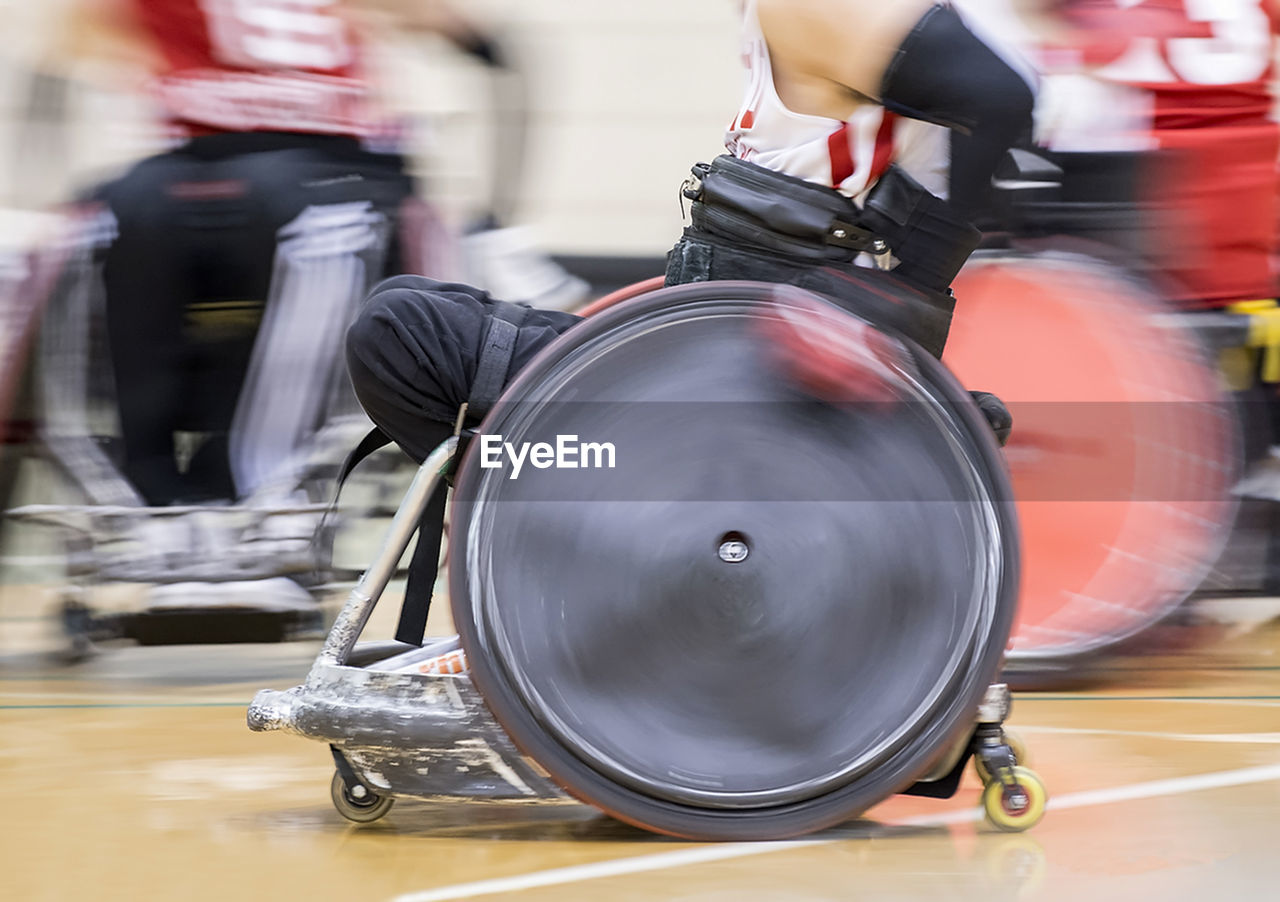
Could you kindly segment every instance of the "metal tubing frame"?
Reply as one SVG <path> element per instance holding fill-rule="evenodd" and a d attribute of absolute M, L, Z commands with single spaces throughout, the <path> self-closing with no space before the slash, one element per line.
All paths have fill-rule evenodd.
<path fill-rule="evenodd" d="M 389 528 L 378 555 L 360 578 L 337 617 L 312 668 L 312 675 L 317 676 L 326 668 L 345 664 L 415 532 L 430 498 L 457 450 L 458 436 L 452 436 L 431 452 L 419 468 Z"/>

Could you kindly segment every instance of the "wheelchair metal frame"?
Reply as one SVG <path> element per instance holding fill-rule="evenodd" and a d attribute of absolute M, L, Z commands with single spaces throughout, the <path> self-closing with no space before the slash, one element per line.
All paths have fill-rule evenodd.
<path fill-rule="evenodd" d="M 459 446 L 456 436 L 439 445 L 420 467 L 374 560 L 350 593 L 303 685 L 285 691 L 261 690 L 248 708 L 248 727 L 255 732 L 284 731 L 331 744 L 340 774 L 351 785 L 375 794 L 496 799 L 563 800 L 569 798 L 520 754 L 500 726 L 492 718 L 468 674 L 391 673 L 357 665 L 357 659 L 378 661 L 404 649 L 399 643 L 357 646 L 357 642 L 415 532 L 427 502 Z"/>

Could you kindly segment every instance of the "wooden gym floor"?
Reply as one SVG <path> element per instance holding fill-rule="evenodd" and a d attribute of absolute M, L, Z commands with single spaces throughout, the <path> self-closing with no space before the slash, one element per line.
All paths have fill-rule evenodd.
<path fill-rule="evenodd" d="M 396 902 L 481 898 L 528 900 L 967 900 L 1180 900 L 1280 898 L 1280 858 L 1275 841 L 1280 810 L 1280 625 L 1263 626 L 1244 635 L 1205 637 L 1180 654 L 1119 661 L 1100 688 L 1017 695 L 1012 719 L 1052 795 L 1042 824 L 1022 836 L 994 833 L 977 818 L 977 779 L 967 774 L 959 796 L 947 802 L 895 797 L 855 821 L 805 840 L 767 844 L 694 844 L 649 836 L 574 804 L 505 806 L 400 800 L 383 821 L 361 828 L 342 821 L 327 799 L 332 763 L 324 746 L 290 735 L 249 733 L 244 708 L 258 688 L 295 686 L 306 672 L 319 643 L 188 647 L 108 647 L 95 659 L 72 667 L 51 662 L 50 589 L 6 586 L 0 596 L 0 895 L 11 900 L 366 900 Z"/>

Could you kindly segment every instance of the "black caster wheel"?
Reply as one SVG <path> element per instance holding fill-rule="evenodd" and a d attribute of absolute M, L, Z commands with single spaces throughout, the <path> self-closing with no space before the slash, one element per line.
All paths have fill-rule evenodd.
<path fill-rule="evenodd" d="M 1017 766 L 1012 768 L 1007 778 L 997 779 L 987 783 L 982 795 L 982 802 L 986 821 L 1003 832 L 1019 832 L 1027 830 L 1039 822 L 1045 812 L 1048 796 L 1047 791 L 1039 777 L 1028 768 Z"/>
<path fill-rule="evenodd" d="M 1022 765 L 1029 765 L 1030 759 L 1025 742 L 1020 735 L 1013 731 L 1005 729 L 1003 733 L 1005 742 L 1009 747 L 1013 755 L 1015 764 Z M 973 758 L 974 771 L 984 785 L 991 782 L 992 776 L 981 755 L 975 754 Z"/>
<path fill-rule="evenodd" d="M 64 599 L 59 612 L 59 617 L 65 642 L 55 653 L 57 660 L 64 664 L 70 665 L 82 663 L 96 656 L 100 652 L 94 641 L 96 632 L 99 632 L 92 610 L 75 596 L 69 595 Z"/>
<path fill-rule="evenodd" d="M 331 785 L 331 798 L 336 809 L 344 818 L 357 823 L 370 823 L 383 817 L 392 807 L 395 800 L 393 796 L 384 796 L 370 792 L 366 786 L 348 787 L 340 772 L 335 772 Z"/>

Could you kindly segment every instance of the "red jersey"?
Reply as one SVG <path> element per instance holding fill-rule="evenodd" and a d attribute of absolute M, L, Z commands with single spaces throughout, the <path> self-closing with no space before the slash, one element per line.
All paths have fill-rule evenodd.
<path fill-rule="evenodd" d="M 1167 152 L 1168 165 L 1161 168 L 1147 200 L 1169 223 L 1163 248 L 1177 299 L 1192 306 L 1215 306 L 1238 300 L 1275 296 L 1277 283 L 1274 255 L 1278 244 L 1280 127 L 1274 119 L 1272 22 L 1261 0 L 1142 0 L 1136 4 L 1112 0 L 1072 0 L 1064 13 L 1087 37 L 1080 49 L 1099 77 L 1144 89 L 1151 99 L 1148 127 L 1155 146 Z"/>
<path fill-rule="evenodd" d="M 131 0 L 145 30 L 157 45 L 165 65 L 157 80 L 158 97 L 171 121 L 189 132 L 232 131 L 284 131 L 323 134 L 365 135 L 369 130 L 368 89 L 360 74 L 357 43 L 350 24 L 340 14 L 338 0 Z"/>

